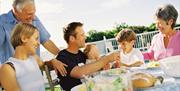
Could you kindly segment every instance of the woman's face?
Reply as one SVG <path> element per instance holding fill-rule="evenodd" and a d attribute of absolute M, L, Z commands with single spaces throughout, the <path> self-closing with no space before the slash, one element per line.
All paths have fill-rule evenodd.
<path fill-rule="evenodd" d="M 162 19 L 158 19 L 160 18 L 156 19 L 156 26 L 160 32 L 164 34 L 168 32 L 171 28 L 172 22 L 172 20 L 166 21 Z"/>
<path fill-rule="evenodd" d="M 39 33 L 40 32 L 36 31 L 34 33 L 28 40 L 25 44 L 25 49 L 26 49 L 28 54 L 32 55 L 36 54 L 36 48 L 40 47 L 39 46 L 39 40 L 38 42 L 39 37 Z"/>

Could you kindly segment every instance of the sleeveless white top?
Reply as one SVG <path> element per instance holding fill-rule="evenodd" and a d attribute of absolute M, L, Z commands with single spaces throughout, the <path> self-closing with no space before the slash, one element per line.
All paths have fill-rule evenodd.
<path fill-rule="evenodd" d="M 45 89 L 43 77 L 40 70 L 35 58 L 32 56 L 31 55 L 28 59 L 24 60 L 23 61 L 12 57 L 10 57 L 6 63 L 9 62 L 10 62 L 14 65 L 16 76 L 17 81 L 20 87 L 21 91 L 45 91 Z"/>

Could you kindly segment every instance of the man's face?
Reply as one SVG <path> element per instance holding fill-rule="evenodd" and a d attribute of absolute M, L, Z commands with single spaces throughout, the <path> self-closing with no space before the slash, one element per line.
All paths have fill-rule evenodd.
<path fill-rule="evenodd" d="M 160 32 L 164 34 L 165 33 L 167 33 L 171 28 L 171 24 L 172 26 L 171 20 L 167 21 L 163 20 L 158 18 L 157 20 L 156 18 L 156 26 Z"/>
<path fill-rule="evenodd" d="M 20 11 L 16 10 L 16 12 L 17 16 L 16 16 L 20 22 L 27 23 L 33 24 L 32 23 L 32 22 L 35 17 L 35 11 L 36 13 L 35 5 L 30 3 L 26 3 L 28 4 L 25 4 L 23 9 L 21 10 L 23 11 Z"/>
<path fill-rule="evenodd" d="M 76 35 L 75 35 L 74 39 L 75 37 L 75 41 L 76 45 L 80 48 L 83 48 L 85 45 L 85 40 L 86 38 L 85 33 L 82 27 L 83 26 L 78 26 L 75 30 Z"/>

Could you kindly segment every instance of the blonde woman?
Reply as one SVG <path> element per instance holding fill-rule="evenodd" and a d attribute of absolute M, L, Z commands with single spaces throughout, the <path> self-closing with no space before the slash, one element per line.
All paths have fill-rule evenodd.
<path fill-rule="evenodd" d="M 44 83 L 42 74 L 39 67 L 41 67 L 44 65 L 43 61 L 40 60 L 38 56 L 36 56 L 36 49 L 39 45 L 39 40 L 38 42 L 39 37 L 39 33 L 37 30 L 37 28 L 30 24 L 22 23 L 18 24 L 17 24 L 13 30 L 11 37 L 11 43 L 15 50 L 14 56 L 9 58 L 2 66 L 0 70 L 1 77 L 0 79 L 2 86 L 5 90 L 6 91 L 45 91 Z"/>

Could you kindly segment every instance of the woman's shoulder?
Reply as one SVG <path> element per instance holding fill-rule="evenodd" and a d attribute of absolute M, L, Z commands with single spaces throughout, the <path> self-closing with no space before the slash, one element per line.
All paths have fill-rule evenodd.
<path fill-rule="evenodd" d="M 155 34 L 152 39 L 153 40 L 159 39 L 159 38 L 163 36 L 162 33 L 157 33 L 159 34 Z"/>
<path fill-rule="evenodd" d="M 4 64 L 1 66 L 0 71 L 1 75 L 5 75 L 12 74 L 10 75 L 15 74 L 15 70 L 13 69 L 11 65 L 4 63 L 6 64 Z"/>

